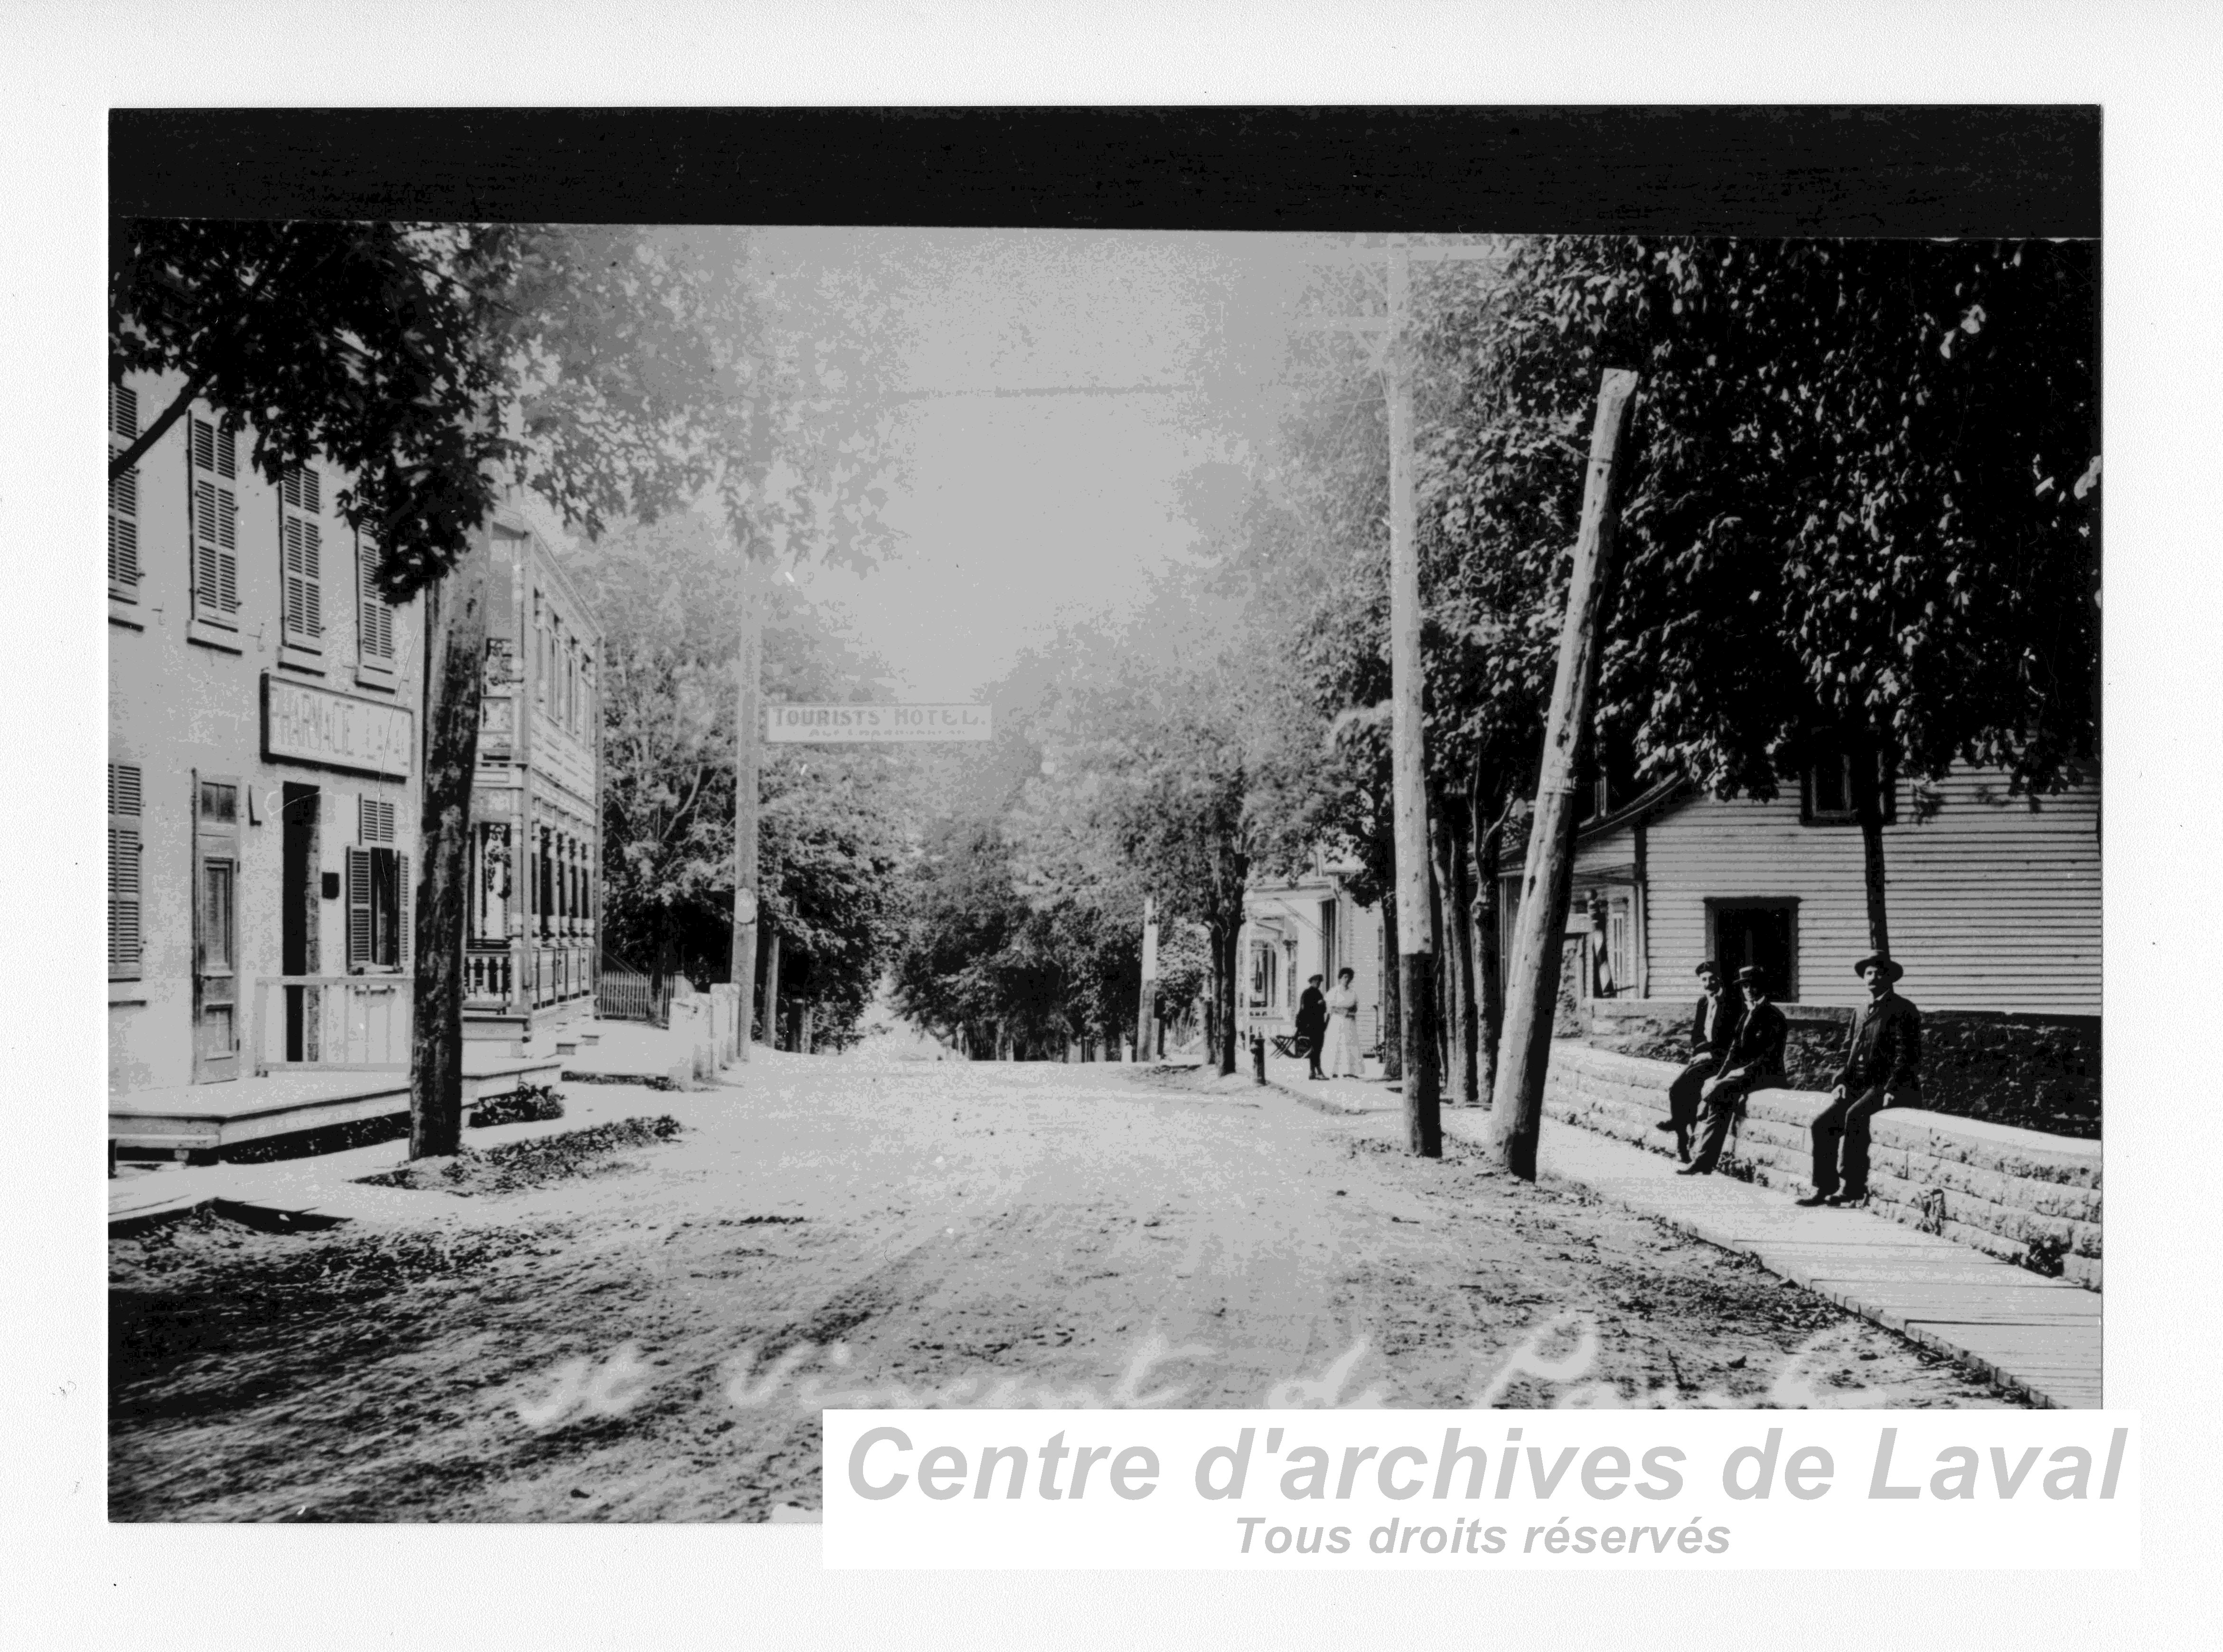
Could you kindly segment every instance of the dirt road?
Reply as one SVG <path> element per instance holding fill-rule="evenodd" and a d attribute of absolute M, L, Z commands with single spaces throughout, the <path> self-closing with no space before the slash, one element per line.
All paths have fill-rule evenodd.
<path fill-rule="evenodd" d="M 818 1409 L 829 1404 L 2003 1405 L 2004 1397 L 1758 1269 L 1608 1207 L 1509 1180 L 1451 1144 L 1440 1163 L 1403 1156 L 1378 1120 L 1325 1116 L 1272 1092 L 1121 1069 L 791 1057 L 757 1062 L 740 1087 L 686 1095 L 638 1092 L 638 1112 L 677 1118 L 679 1136 L 592 1163 L 595 1173 L 513 1192 L 395 1194 L 393 1219 L 278 1236 L 210 1218 L 111 1245 L 111 1515 L 120 1519 L 767 1519 L 817 1508 Z"/>

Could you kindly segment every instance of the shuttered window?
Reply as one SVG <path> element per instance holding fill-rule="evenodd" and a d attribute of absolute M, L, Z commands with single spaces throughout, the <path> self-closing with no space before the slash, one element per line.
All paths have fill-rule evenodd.
<path fill-rule="evenodd" d="M 350 848 L 346 852 L 347 957 L 350 972 L 406 969 L 411 954 L 409 857 L 387 848 Z"/>
<path fill-rule="evenodd" d="M 137 493 L 138 470 L 135 466 L 109 482 L 109 523 L 108 576 L 112 595 L 133 600 L 139 580 Z M 137 396 L 135 391 L 111 385 L 107 397 L 110 459 L 128 447 L 139 433 Z"/>
<path fill-rule="evenodd" d="M 111 763 L 108 766 L 108 958 L 110 980 L 135 980 L 142 974 L 142 771 L 139 766 Z"/>
<path fill-rule="evenodd" d="M 287 640 L 297 646 L 316 646 L 323 633 L 321 552 L 321 487 L 318 471 L 313 464 L 287 470 L 281 482 L 282 616 Z"/>
<path fill-rule="evenodd" d="M 383 558 L 375 538 L 367 530 L 357 534 L 357 620 L 358 658 L 362 664 L 391 670 L 394 662 L 394 622 L 393 608 L 381 594 L 377 582 Z"/>
<path fill-rule="evenodd" d="M 193 600 L 196 618 L 235 625 L 239 604 L 237 559 L 236 446 L 234 433 L 219 429 L 213 422 L 196 417 L 191 420 L 192 508 L 193 538 Z"/>
<path fill-rule="evenodd" d="M 394 802 L 362 796 L 359 800 L 360 840 L 366 845 L 392 845 L 395 840 L 396 813 Z"/>

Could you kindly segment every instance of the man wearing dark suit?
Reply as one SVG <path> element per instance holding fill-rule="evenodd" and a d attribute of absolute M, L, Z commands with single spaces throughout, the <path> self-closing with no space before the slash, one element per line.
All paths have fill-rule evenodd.
<path fill-rule="evenodd" d="M 1716 1075 L 1704 1081 L 1699 1094 L 1707 1108 L 1704 1133 L 1693 1162 L 1676 1173 L 1684 1176 L 1710 1174 L 1716 1165 L 1732 1125 L 1751 1090 L 1781 1084 L 1788 1024 L 1781 1011 L 1768 1000 L 1763 971 L 1749 965 L 1738 971 L 1738 982 L 1747 1006 Z"/>
<path fill-rule="evenodd" d="M 1310 1079 L 1326 1079 L 1319 1064 L 1326 1029 L 1327 1013 L 1321 986 L 1323 976 L 1315 974 L 1309 977 L 1294 1018 L 1296 1034 L 1306 1040 Z"/>
<path fill-rule="evenodd" d="M 1842 1063 L 1833 1081 L 1832 1102 L 1812 1123 L 1814 1193 L 1798 1201 L 1800 1205 L 1855 1205 L 1867 1199 L 1871 1119 L 1875 1113 L 1895 1105 L 1919 1104 L 1920 1016 L 1915 1006 L 1895 993 L 1895 984 L 1905 971 L 1898 962 L 1879 955 L 1861 959 L 1855 967 L 1867 986 L 1871 1001 L 1856 1014 Z"/>
<path fill-rule="evenodd" d="M 1656 1123 L 1655 1129 L 1675 1134 L 1678 1157 L 1685 1163 L 1691 1161 L 1691 1138 L 1697 1121 L 1701 1086 L 1720 1068 L 1722 1057 L 1727 1053 L 1740 1018 L 1739 1010 L 1724 993 L 1717 964 L 1710 959 L 1697 965 L 1696 972 L 1703 992 L 1696 1005 L 1691 1031 L 1691 1051 L 1688 1062 L 1669 1087 L 1670 1116 Z"/>

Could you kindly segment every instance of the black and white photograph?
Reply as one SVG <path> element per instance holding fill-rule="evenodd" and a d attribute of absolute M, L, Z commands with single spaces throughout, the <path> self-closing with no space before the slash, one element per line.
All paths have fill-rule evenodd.
<path fill-rule="evenodd" d="M 279 1541 L 397 1603 L 446 1541 L 545 1615 L 608 1564 L 596 1634 L 695 1635 L 649 1579 L 675 1574 L 900 1613 L 894 1578 L 837 1571 L 834 1412 L 1003 1415 L 1028 1446 L 939 1491 L 897 1428 L 887 1456 L 955 1514 L 1054 1489 L 1067 1447 L 1021 1415 L 1225 1413 L 1288 1498 L 1297 1470 L 1277 1426 L 1302 1413 L 1427 1414 L 1474 1499 L 1552 1492 L 1538 1427 L 1589 1412 L 1749 1416 L 1759 1497 L 1800 1414 L 1855 1414 L 1928 1442 L 1952 1413 L 1970 1444 L 1844 1468 L 1841 1498 L 2112 1500 L 2172 1315 L 2203 1378 L 2206 1312 L 2157 1297 L 2207 1249 L 2158 1195 L 2194 1183 L 2201 981 L 2157 961 L 2204 952 L 2214 735 L 2204 571 L 2170 617 L 2151 501 L 2109 505 L 2165 451 L 2119 435 L 2125 286 L 2100 187 L 2115 112 L 2068 82 L 2044 98 L 1586 102 L 980 98 L 589 106 L 535 86 L 414 104 L 111 97 L 104 129 L 106 621 L 66 679 L 104 686 L 106 1040 L 82 1013 L 25 1146 L 87 1207 L 91 1117 L 104 1119 L 104 1234 L 49 1226 L 72 1318 L 105 1361 L 33 1372 L 86 1446 L 40 1495 L 132 1553 L 282 1569 Z M 1177 1579 L 1206 1639 L 1297 1644 L 1437 1638 L 1499 1579 L 1465 1567 L 1401 1602 L 1368 1579 Z M 2105 1414 L 2114 1445 L 2011 1460 L 1996 1428 Z M 1065 1497 L 1143 1498 L 1110 1433 L 1079 1453 Z M 831 1644 L 868 1631 L 791 1595 L 765 1636 Z M 55 676 L 68 800 L 104 737 Z M 2159 1411 L 2130 1447 L 2133 1498 L 2170 1476 Z M 1105 1645 L 1132 1577 L 1088 1584 Z M 918 1572 L 939 1612 L 988 1598 Z M 1671 1581 L 1731 1613 L 1731 1578 Z M 1773 1516 L 1718 1498 L 1678 1521 Z"/>
<path fill-rule="evenodd" d="M 2096 1407 L 2102 1395 L 2100 242 L 2096 238 L 1213 231 L 127 218 L 117 221 L 110 300 L 110 1513 L 117 1520 L 811 1521 L 825 1406 Z M 2060 142 L 2097 135 L 2093 111 L 2041 110 L 2027 123 Z"/>

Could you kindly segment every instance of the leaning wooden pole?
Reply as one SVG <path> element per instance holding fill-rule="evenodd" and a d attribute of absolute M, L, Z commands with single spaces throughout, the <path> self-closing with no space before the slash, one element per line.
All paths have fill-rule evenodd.
<path fill-rule="evenodd" d="M 1623 463 L 1639 375 L 1629 369 L 1609 369 L 1603 375 L 1594 426 L 1580 527 L 1575 551 L 1515 930 L 1494 1107 L 1494 1140 L 1501 1162 L 1515 1175 L 1533 1180 L 1570 895 L 1578 770 L 1593 710 L 1603 643 L 1603 621 L 1615 571 L 1613 557 Z"/>
<path fill-rule="evenodd" d="M 742 624 L 734 664 L 736 699 L 734 828 L 734 886 L 729 979 L 738 988 L 738 1060 L 751 1061 L 754 1034 L 759 916 L 759 761 L 762 596 L 751 555 L 743 546 L 740 569 Z"/>
<path fill-rule="evenodd" d="M 1418 1156 L 1441 1157 L 1440 1080 L 1436 1023 L 1438 1008 L 1431 930 L 1431 861 L 1425 770 L 1420 577 L 1413 480 L 1413 421 L 1409 353 L 1403 335 L 1408 301 L 1408 256 L 1403 246 L 1393 243 L 1389 255 L 1389 328 L 1387 356 L 1389 458 L 1393 817 L 1396 902 L 1399 913 L 1399 1002 L 1401 1013 L 1402 1096 L 1408 1150 Z"/>

